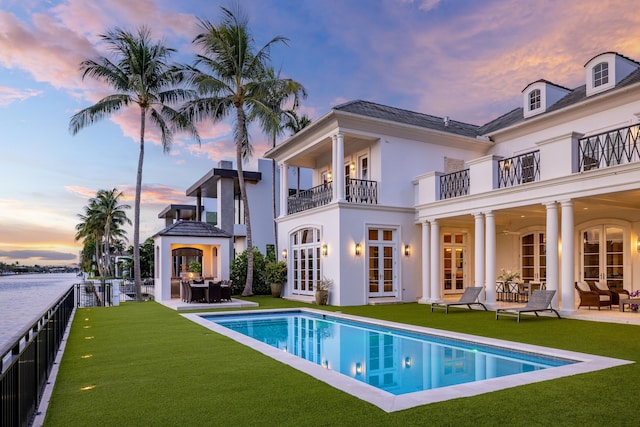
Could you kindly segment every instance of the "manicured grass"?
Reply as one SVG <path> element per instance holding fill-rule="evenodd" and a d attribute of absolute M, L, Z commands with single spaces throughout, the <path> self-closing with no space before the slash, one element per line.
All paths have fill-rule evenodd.
<path fill-rule="evenodd" d="M 640 364 L 632 364 L 596 372 L 508 389 L 473 397 L 432 404 L 388 414 L 378 408 L 181 317 L 178 313 L 153 302 L 123 304 L 118 307 L 83 309 L 77 311 L 45 422 L 46 426 L 88 426 L 92 425 L 135 426 L 326 426 L 521 425 L 525 426 L 574 425 L 638 425 L 637 397 L 640 391 Z M 495 320 L 495 312 L 452 309 L 448 315 L 443 312 L 430 313 L 428 305 L 404 304 L 383 306 L 325 307 L 329 310 L 382 319 L 637 361 L 640 356 L 640 327 L 636 326 L 551 318 L 523 319 L 519 324 L 513 319 Z M 263 308 L 297 307 L 305 304 L 269 297 L 251 297 Z M 93 390 L 80 389 L 93 384 Z"/>

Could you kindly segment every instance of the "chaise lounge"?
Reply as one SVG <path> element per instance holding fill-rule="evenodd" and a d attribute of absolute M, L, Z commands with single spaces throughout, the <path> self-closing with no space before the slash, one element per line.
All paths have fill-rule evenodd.
<path fill-rule="evenodd" d="M 550 306 L 556 291 L 554 290 L 534 290 L 528 302 L 525 307 L 500 308 L 496 310 L 496 320 L 498 320 L 499 315 L 503 315 L 515 317 L 517 316 L 517 320 L 519 323 L 521 313 L 533 312 L 538 318 L 539 316 L 538 312 L 547 311 L 553 312 L 559 319 L 561 318 L 558 312 Z"/>
<path fill-rule="evenodd" d="M 449 306 L 466 305 L 470 310 L 472 304 L 481 305 L 486 312 L 487 310 L 486 306 L 478 300 L 480 294 L 484 287 L 467 287 L 462 295 L 458 301 L 451 302 L 447 302 L 431 303 L 431 312 L 433 312 L 434 308 L 444 308 L 447 314 Z"/>

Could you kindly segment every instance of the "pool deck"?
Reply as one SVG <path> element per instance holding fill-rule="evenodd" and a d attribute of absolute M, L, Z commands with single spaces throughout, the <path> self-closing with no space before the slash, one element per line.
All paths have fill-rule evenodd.
<path fill-rule="evenodd" d="M 159 303 L 171 309 L 178 311 L 187 311 L 198 310 L 217 309 L 244 308 L 257 307 L 260 305 L 254 302 L 235 299 L 233 297 L 231 302 L 207 303 L 188 303 L 176 298 L 166 301 L 156 301 Z"/>
<path fill-rule="evenodd" d="M 419 333 L 424 333 L 475 342 L 488 345 L 508 348 L 577 361 L 578 363 L 547 369 L 422 391 L 397 395 L 392 394 L 340 373 L 311 362 L 219 325 L 202 317 L 198 313 L 182 314 L 187 318 L 202 326 L 252 348 L 272 358 L 297 369 L 336 388 L 377 406 L 386 412 L 393 412 L 427 404 L 456 398 L 467 397 L 532 383 L 590 372 L 635 362 L 630 361 L 519 343 L 410 325 L 336 313 L 329 314 L 325 311 L 313 309 L 299 309 L 300 311 L 358 321 L 371 322 L 378 326 L 401 329 Z M 297 309 L 280 309 L 276 310 L 256 310 L 251 313 L 292 311 Z M 201 313 L 207 316 L 226 315 L 234 312 L 223 313 Z"/>

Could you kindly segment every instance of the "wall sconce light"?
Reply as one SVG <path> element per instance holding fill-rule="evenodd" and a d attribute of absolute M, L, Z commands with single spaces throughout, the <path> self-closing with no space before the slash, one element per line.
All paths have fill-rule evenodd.
<path fill-rule="evenodd" d="M 332 180 L 332 173 L 333 172 L 329 171 L 327 173 L 327 179 L 330 183 Z"/>
<path fill-rule="evenodd" d="M 355 368 L 356 375 L 361 375 L 362 373 L 362 367 L 360 362 L 356 363 Z"/>
<path fill-rule="evenodd" d="M 637 242 L 637 251 L 640 252 L 640 237 L 638 237 Z"/>
<path fill-rule="evenodd" d="M 410 254 L 410 247 L 407 243 L 407 245 L 405 245 L 404 250 L 404 254 L 405 256 L 409 256 Z"/>
<path fill-rule="evenodd" d="M 406 356 L 403 362 L 404 366 L 404 368 L 406 368 L 407 369 L 411 367 L 411 358 L 407 356 L 407 358 Z"/>
<path fill-rule="evenodd" d="M 360 256 L 361 252 L 361 245 L 358 243 L 356 243 L 355 248 L 355 254 L 356 256 Z"/>
<path fill-rule="evenodd" d="M 283 249 L 282 251 L 282 255 L 283 259 L 287 260 L 285 259 L 287 259 L 287 255 L 288 255 L 287 249 Z"/>
<path fill-rule="evenodd" d="M 354 162 L 351 162 L 350 164 L 350 168 L 351 172 L 354 172 L 356 167 Z"/>
<path fill-rule="evenodd" d="M 321 248 L 322 254 L 323 256 L 327 256 L 328 250 L 327 245 L 325 244 L 323 244 Z"/>

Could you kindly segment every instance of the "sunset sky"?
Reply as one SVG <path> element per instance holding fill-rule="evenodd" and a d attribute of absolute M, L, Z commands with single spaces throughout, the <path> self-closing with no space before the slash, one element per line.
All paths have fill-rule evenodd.
<path fill-rule="evenodd" d="M 480 125 L 521 105 L 521 91 L 529 83 L 542 78 L 571 89 L 584 83 L 584 64 L 599 52 L 614 51 L 640 61 L 640 16 L 637 12 L 637 1 L 543 0 L 532 1 L 500 0 L 240 0 L 241 7 L 248 16 L 257 45 L 261 46 L 277 34 L 289 38 L 289 46 L 279 45 L 272 50 L 273 65 L 284 75 L 303 83 L 309 94 L 301 108 L 313 121 L 326 113 L 333 106 L 357 98 Z M 134 32 L 142 24 L 150 27 L 155 38 L 178 50 L 175 62 L 192 63 L 194 52 L 192 41 L 197 34 L 198 17 L 217 23 L 221 20 L 220 6 L 233 6 L 232 1 L 170 0 L 0 0 L 0 261 L 28 265 L 64 265 L 76 262 L 81 243 L 73 241 L 79 213 L 98 190 L 116 187 L 127 194 L 126 203 L 133 204 L 138 153 L 139 118 L 134 108 L 71 136 L 68 130 L 70 116 L 110 92 L 91 79 L 81 80 L 79 62 L 107 54 L 97 36 L 117 26 Z M 235 160 L 231 122 L 219 124 L 200 123 L 201 147 L 180 134 L 169 154 L 164 154 L 152 129 L 147 134 L 143 182 L 141 242 L 164 227 L 157 214 L 170 203 L 196 203 L 185 195 L 185 190 L 221 160 Z M 255 159 L 247 165 L 250 170 L 269 144 L 257 128 L 251 131 Z"/>

